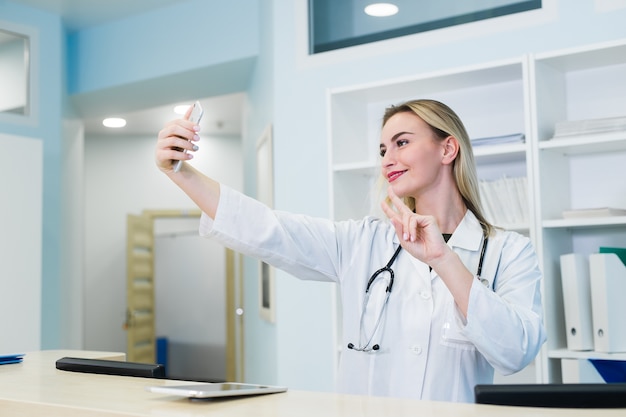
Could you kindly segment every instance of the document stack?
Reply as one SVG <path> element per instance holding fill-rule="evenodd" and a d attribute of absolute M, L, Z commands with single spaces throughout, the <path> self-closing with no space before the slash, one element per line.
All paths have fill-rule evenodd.
<path fill-rule="evenodd" d="M 556 123 L 555 128 L 554 138 L 565 137 L 579 135 L 585 135 L 605 133 L 626 130 L 626 116 L 617 117 L 596 119 L 591 119 L 572 121 L 564 121 Z"/>
<path fill-rule="evenodd" d="M 518 177 L 514 178 L 504 177 L 497 180 L 490 181 L 482 180 L 478 183 L 484 212 L 488 221 L 498 226 L 523 225 L 527 224 L 529 220 L 528 188 L 526 177 Z"/>
<path fill-rule="evenodd" d="M 621 208 L 607 207 L 599 207 L 597 208 L 575 209 L 569 210 L 565 210 L 562 212 L 563 218 L 567 219 L 578 218 L 601 217 L 626 216 L 626 209 Z"/>
<path fill-rule="evenodd" d="M 525 135 L 522 133 L 516 133 L 514 134 L 504 135 L 498 136 L 478 138 L 471 139 L 471 143 L 473 147 L 482 146 L 486 146 L 506 144 L 517 143 L 525 143 Z"/>

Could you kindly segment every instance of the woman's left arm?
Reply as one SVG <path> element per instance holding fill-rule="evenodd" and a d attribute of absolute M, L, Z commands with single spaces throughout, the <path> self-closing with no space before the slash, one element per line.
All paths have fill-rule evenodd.
<path fill-rule="evenodd" d="M 519 371 L 529 364 L 536 356 L 546 339 L 543 317 L 540 288 L 542 275 L 539 268 L 536 254 L 528 238 L 514 233 L 508 233 L 502 240 L 490 239 L 490 245 L 495 244 L 500 247 L 491 247 L 490 256 L 496 258 L 497 263 L 493 263 L 495 271 L 486 270 L 484 276 L 491 279 L 492 287 L 487 287 L 474 278 L 470 294 L 466 322 L 462 332 L 477 348 L 494 368 L 505 375 Z"/>

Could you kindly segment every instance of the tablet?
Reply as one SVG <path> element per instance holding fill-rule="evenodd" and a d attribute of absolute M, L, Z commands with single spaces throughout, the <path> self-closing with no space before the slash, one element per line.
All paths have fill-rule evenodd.
<path fill-rule="evenodd" d="M 146 390 L 157 393 L 180 396 L 191 398 L 212 398 L 257 395 L 277 393 L 288 391 L 286 387 L 227 382 L 225 383 L 207 383 L 188 385 L 166 386 L 147 386 Z"/>

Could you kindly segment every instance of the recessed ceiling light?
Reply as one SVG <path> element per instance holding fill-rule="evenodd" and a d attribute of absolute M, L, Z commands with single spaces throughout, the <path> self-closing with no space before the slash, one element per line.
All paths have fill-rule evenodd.
<path fill-rule="evenodd" d="M 104 119 L 102 123 L 105 127 L 114 128 L 120 128 L 126 126 L 126 120 L 122 118 L 112 117 L 113 118 L 108 118 Z"/>
<path fill-rule="evenodd" d="M 365 7 L 364 11 L 367 14 L 374 17 L 384 17 L 391 16 L 397 14 L 399 10 L 397 6 L 391 3 L 374 3 Z"/>
<path fill-rule="evenodd" d="M 182 105 L 178 105 L 174 107 L 174 112 L 179 115 L 184 115 L 190 106 L 189 104 L 186 104 Z"/>

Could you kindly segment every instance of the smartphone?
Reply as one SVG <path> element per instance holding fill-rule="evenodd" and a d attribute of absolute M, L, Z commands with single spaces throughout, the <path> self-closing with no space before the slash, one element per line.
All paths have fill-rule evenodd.
<path fill-rule="evenodd" d="M 190 115 L 188 120 L 192 121 L 194 124 L 198 124 L 202 117 L 203 113 L 203 109 L 198 100 L 193 104 L 193 108 Z M 179 172 L 182 166 L 183 160 L 177 160 L 174 167 L 174 172 Z M 187 153 L 187 150 L 184 150 L 184 153 Z"/>

